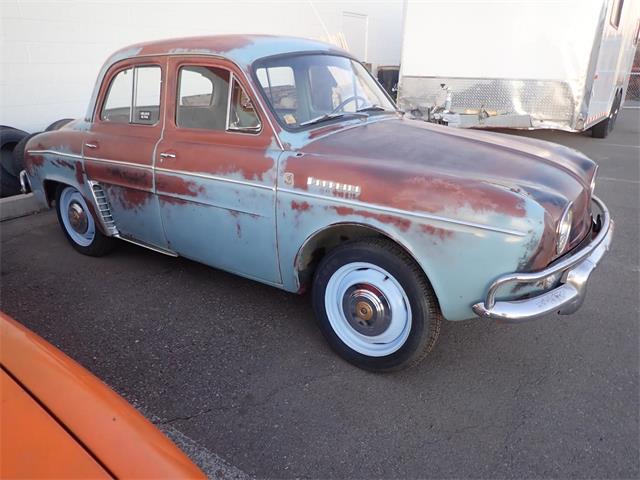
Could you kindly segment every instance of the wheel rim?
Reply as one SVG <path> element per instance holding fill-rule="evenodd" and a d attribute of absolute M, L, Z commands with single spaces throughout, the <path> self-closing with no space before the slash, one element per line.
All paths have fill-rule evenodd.
<path fill-rule="evenodd" d="M 402 347 L 408 338 L 411 328 L 411 310 L 408 298 L 400 283 L 384 269 L 370 263 L 354 262 L 343 266 L 334 273 L 329 280 L 325 292 L 325 308 L 328 319 L 334 332 L 347 346 L 361 354 L 374 357 L 390 355 Z"/>
<path fill-rule="evenodd" d="M 66 231 L 70 238 L 76 243 L 81 246 L 89 246 L 92 242 L 95 236 L 95 224 L 93 218 L 83 197 L 77 190 L 71 187 L 67 187 L 63 191 L 60 197 L 60 214 Z"/>

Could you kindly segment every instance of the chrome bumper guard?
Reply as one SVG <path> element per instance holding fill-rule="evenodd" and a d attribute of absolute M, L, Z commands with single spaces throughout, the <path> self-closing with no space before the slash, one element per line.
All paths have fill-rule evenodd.
<path fill-rule="evenodd" d="M 26 171 L 22 170 L 19 175 L 20 187 L 22 193 L 25 194 L 31 192 L 31 187 L 29 179 Z"/>
<path fill-rule="evenodd" d="M 502 276 L 493 282 L 489 288 L 484 302 L 479 302 L 472 307 L 477 316 L 498 319 L 508 323 L 517 323 L 533 319 L 554 312 L 564 315 L 572 314 L 579 309 L 585 299 L 587 283 L 590 275 L 610 246 L 612 240 L 614 225 L 606 205 L 598 198 L 593 196 L 592 201 L 599 208 L 601 217 L 600 222 L 601 228 L 591 242 L 580 250 L 539 272 L 510 274 Z M 561 273 L 560 285 L 553 289 L 537 296 L 520 300 L 500 301 L 495 300 L 496 293 L 500 287 L 510 283 L 535 283 Z"/>

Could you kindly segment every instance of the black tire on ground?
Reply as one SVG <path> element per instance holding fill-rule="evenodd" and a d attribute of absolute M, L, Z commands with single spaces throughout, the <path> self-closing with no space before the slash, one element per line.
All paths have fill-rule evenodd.
<path fill-rule="evenodd" d="M 5 177 L 2 182 L 2 197 L 15 194 L 12 185 L 16 185 L 19 193 L 18 172 L 13 172 L 12 153 L 14 148 L 19 143 L 21 139 L 28 135 L 27 132 L 11 127 L 4 126 L 0 126 L 0 166 L 2 169 L 2 177 Z"/>
<path fill-rule="evenodd" d="M 34 136 L 42 132 L 37 132 L 28 135 L 22 138 L 14 148 L 11 157 L 11 161 L 8 166 L 11 174 L 19 178 L 19 174 L 24 168 L 24 158 L 26 143 Z"/>
<path fill-rule="evenodd" d="M 68 215 L 68 212 L 61 212 L 61 204 L 60 199 L 65 189 L 71 189 L 77 191 L 76 189 L 67 185 L 60 184 L 56 191 L 56 210 L 59 223 L 67 239 L 74 249 L 85 255 L 97 257 L 103 256 L 111 252 L 116 247 L 116 240 L 101 233 L 96 225 L 95 234 L 90 244 L 86 246 L 81 245 L 74 240 L 67 229 L 61 215 Z M 94 218 L 94 222 L 97 220 Z"/>
<path fill-rule="evenodd" d="M 411 367 L 419 363 L 432 349 L 438 337 L 442 321 L 442 317 L 436 296 L 425 274 L 417 264 L 406 252 L 393 242 L 380 238 L 371 238 L 361 240 L 345 242 L 332 250 L 322 259 L 314 275 L 312 294 L 313 306 L 319 327 L 330 345 L 341 357 L 360 368 L 371 371 L 384 372 L 393 371 Z M 411 310 L 411 326 L 407 338 L 396 351 L 384 356 L 378 356 L 362 354 L 349 346 L 338 336 L 328 317 L 325 298 L 331 277 L 344 266 L 356 262 L 366 262 L 384 270 L 390 274 L 404 290 Z"/>
<path fill-rule="evenodd" d="M 15 195 L 21 193 L 19 181 L 17 178 L 11 175 L 2 167 L 0 167 L 0 197 L 3 198 Z"/>
<path fill-rule="evenodd" d="M 69 123 L 75 119 L 69 118 L 65 118 L 56 121 L 50 124 L 44 131 L 48 132 L 51 131 L 57 130 L 61 128 L 65 125 Z"/>
<path fill-rule="evenodd" d="M 15 140 L 11 140 L 17 142 L 23 136 L 27 135 L 28 133 L 22 130 L 9 126 L 4 125 L 0 125 L 0 143 L 2 143 L 3 139 L 10 135 L 16 135 L 19 137 Z"/>
<path fill-rule="evenodd" d="M 591 127 L 592 137 L 601 139 L 606 138 L 608 134 L 612 132 L 622 103 L 622 96 L 621 92 L 618 92 L 614 100 L 610 114 L 606 119 Z"/>

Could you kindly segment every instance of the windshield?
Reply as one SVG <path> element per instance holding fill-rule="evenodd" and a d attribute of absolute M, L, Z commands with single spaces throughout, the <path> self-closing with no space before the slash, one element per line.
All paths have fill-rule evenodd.
<path fill-rule="evenodd" d="M 263 60 L 256 64 L 255 73 L 264 95 L 269 101 L 272 111 L 287 128 L 295 129 L 321 122 L 343 117 L 360 117 L 387 112 L 395 112 L 395 108 L 382 89 L 360 63 L 343 56 L 314 54 L 302 54 Z"/>

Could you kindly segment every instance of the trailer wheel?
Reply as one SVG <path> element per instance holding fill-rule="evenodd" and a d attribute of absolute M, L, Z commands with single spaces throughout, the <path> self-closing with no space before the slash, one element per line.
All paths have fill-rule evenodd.
<path fill-rule="evenodd" d="M 622 101 L 622 97 L 621 92 L 618 92 L 614 100 L 611 111 L 608 117 L 604 120 L 595 125 L 591 129 L 592 137 L 602 139 L 607 137 L 609 133 L 613 131 L 614 126 L 621 106 Z"/>

